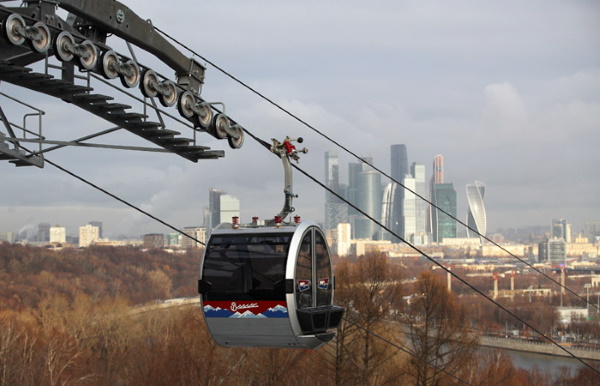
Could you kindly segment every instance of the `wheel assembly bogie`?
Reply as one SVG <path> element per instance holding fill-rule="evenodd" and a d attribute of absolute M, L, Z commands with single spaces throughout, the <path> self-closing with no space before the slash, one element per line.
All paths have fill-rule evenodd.
<path fill-rule="evenodd" d="M 119 66 L 120 80 L 124 87 L 131 88 L 137 87 L 140 81 L 140 69 L 138 65 L 133 60 L 129 60 Z"/>
<path fill-rule="evenodd" d="M 88 71 L 93 69 L 96 67 L 98 60 L 98 50 L 94 44 L 89 40 L 84 40 L 79 46 L 80 51 L 78 52 L 79 62 L 81 68 Z"/>
<path fill-rule="evenodd" d="M 244 142 L 244 133 L 243 129 L 240 125 L 236 124 L 233 124 L 230 129 L 232 131 L 232 135 L 228 135 L 228 138 L 227 136 L 229 146 L 233 149 L 237 149 L 241 148 Z"/>
<path fill-rule="evenodd" d="M 220 114 L 215 115 L 210 131 L 215 137 L 219 139 L 223 139 L 227 138 L 228 133 L 230 124 L 230 122 L 226 115 L 222 113 L 218 113 Z"/>
<path fill-rule="evenodd" d="M 199 96 L 199 88 L 190 83 L 191 76 L 181 71 L 177 73 L 177 82 L 167 79 L 153 70 L 139 64 L 123 55 L 119 54 L 105 44 L 105 39 L 98 39 L 96 35 L 84 33 L 72 28 L 63 28 L 63 22 L 46 16 L 45 23 L 35 14 L 9 13 L 1 21 L 1 36 L 11 46 L 27 46 L 33 53 L 44 54 L 49 52 L 49 56 L 55 56 L 58 61 L 65 63 L 74 63 L 80 71 L 97 73 L 109 80 L 119 78 L 123 86 L 127 88 L 138 87 L 145 98 L 157 98 L 161 105 L 167 108 L 176 105 L 181 116 L 192 123 L 194 127 L 207 132 L 217 139 L 227 139 L 230 147 L 236 149 L 241 147 L 244 141 L 244 130 L 225 115 L 224 104 L 221 112 L 213 107 L 222 103 L 208 103 Z"/>
<path fill-rule="evenodd" d="M 47 25 L 41 22 L 36 22 L 31 28 L 31 32 L 30 37 L 31 37 L 28 41 L 29 46 L 34 50 L 39 53 L 43 53 L 47 52 L 51 45 L 52 37 L 49 29 Z"/>

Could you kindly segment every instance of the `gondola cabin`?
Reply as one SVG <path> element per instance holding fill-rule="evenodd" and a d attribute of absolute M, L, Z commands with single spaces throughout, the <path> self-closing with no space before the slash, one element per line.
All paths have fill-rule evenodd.
<path fill-rule="evenodd" d="M 219 345 L 227 347 L 260 347 L 316 349 L 333 338 L 335 334 L 334 330 L 341 321 L 345 309 L 333 305 L 334 279 L 328 246 L 322 231 L 314 222 L 301 222 L 271 226 L 239 226 L 235 224 L 223 223 L 213 230 L 206 247 L 200 272 L 199 289 L 204 316 L 211 335 Z"/>

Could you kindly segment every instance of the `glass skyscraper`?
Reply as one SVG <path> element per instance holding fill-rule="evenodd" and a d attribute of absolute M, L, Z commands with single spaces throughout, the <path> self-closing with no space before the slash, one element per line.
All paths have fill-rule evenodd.
<path fill-rule="evenodd" d="M 365 163 L 349 163 L 349 180 L 347 197 L 349 202 L 355 205 L 367 214 L 377 220 L 381 219 L 382 211 L 382 196 L 381 175 Z M 352 208 L 349 208 L 349 220 L 352 225 L 352 237 L 355 239 L 372 239 L 379 230 L 378 226 L 370 220 Z M 372 163 L 371 158 L 365 158 L 365 161 Z"/>
<path fill-rule="evenodd" d="M 487 224 L 486 213 L 484 203 L 485 184 L 476 180 L 473 184 L 467 184 L 466 189 L 467 199 L 468 203 L 467 224 L 469 228 L 467 228 L 467 237 L 472 237 L 474 238 L 486 235 L 486 230 Z"/>
<path fill-rule="evenodd" d="M 407 148 L 405 144 L 396 144 L 390 146 L 391 164 L 391 176 L 394 180 L 403 185 L 405 184 L 404 180 L 409 173 L 409 166 L 408 161 Z M 403 238 L 405 234 L 404 219 L 404 209 L 405 189 L 399 186 L 394 190 L 394 195 L 390 222 L 386 226 L 395 234 Z M 399 242 L 398 238 L 392 237 L 392 242 Z"/>
<path fill-rule="evenodd" d="M 348 205 L 329 191 L 326 191 L 325 208 L 325 216 L 324 220 L 325 224 L 325 230 L 336 229 L 338 224 L 348 222 Z M 331 189 L 334 192 L 343 197 L 345 196 L 343 188 L 339 180 L 339 162 L 337 153 L 333 152 L 325 152 L 325 179 L 327 187 Z"/>
<path fill-rule="evenodd" d="M 431 219 L 432 227 L 432 238 L 434 242 L 442 242 L 444 238 L 456 238 L 457 232 L 456 222 L 455 220 L 457 213 L 457 206 L 456 191 L 454 188 L 452 183 L 442 183 L 438 184 L 432 184 L 432 204 L 436 207 L 444 211 L 445 213 L 433 207 Z M 450 216 L 446 214 L 447 212 Z"/>
<path fill-rule="evenodd" d="M 366 170 L 362 171 L 358 176 L 358 189 L 357 200 L 359 208 L 374 219 L 379 220 L 382 212 L 382 197 L 381 174 L 364 165 Z M 355 238 L 360 239 L 375 239 L 377 231 L 380 231 L 380 227 L 370 219 L 362 215 L 355 218 L 354 233 Z"/>

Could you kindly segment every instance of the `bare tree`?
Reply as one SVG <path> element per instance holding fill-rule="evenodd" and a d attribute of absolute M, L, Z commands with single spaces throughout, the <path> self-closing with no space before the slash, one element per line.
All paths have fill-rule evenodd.
<path fill-rule="evenodd" d="M 458 303 L 454 295 L 447 291 L 446 285 L 441 278 L 435 276 L 428 271 L 424 271 L 419 276 L 414 287 L 414 295 L 403 318 L 408 330 L 408 338 L 411 343 L 416 359 L 412 359 L 408 370 L 414 380 L 415 385 L 437 385 L 447 376 L 443 371 L 460 377 L 461 373 L 467 369 L 473 358 L 477 342 L 476 336 L 470 334 L 467 327 L 469 319 L 465 308 Z"/>
<path fill-rule="evenodd" d="M 336 297 L 342 306 L 346 307 L 346 319 L 361 328 L 354 328 L 343 322 L 338 331 L 338 341 L 337 353 L 342 356 L 336 366 L 336 381 L 347 383 L 350 375 L 350 381 L 360 384 L 381 384 L 396 379 L 401 375 L 397 372 L 383 371 L 399 353 L 397 349 L 378 338 L 374 334 L 388 338 L 392 338 L 394 326 L 391 322 L 391 316 L 395 311 L 395 306 L 400 303 L 401 295 L 400 273 L 398 267 L 392 265 L 386 255 L 381 253 L 372 253 L 359 258 L 356 264 L 338 267 L 338 276 Z M 346 372 L 343 377 L 340 372 Z"/>

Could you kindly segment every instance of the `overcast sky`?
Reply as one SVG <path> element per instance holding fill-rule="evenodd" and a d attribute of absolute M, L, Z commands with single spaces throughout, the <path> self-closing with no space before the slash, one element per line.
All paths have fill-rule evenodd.
<path fill-rule="evenodd" d="M 353 1 L 197 1 L 155 2 L 127 0 L 123 3 L 152 23 L 357 154 L 372 157 L 377 168 L 390 172 L 390 144 L 407 144 L 409 161 L 425 164 L 428 180 L 434 155 L 444 155 L 446 182 L 453 182 L 459 198 L 458 217 L 466 218 L 465 185 L 476 180 L 486 183 L 485 201 L 489 233 L 499 228 L 550 224 L 552 218 L 566 218 L 578 233 L 586 221 L 600 221 L 600 3 L 596 1 Z M 70 148 L 49 153 L 46 157 L 177 227 L 202 225 L 202 208 L 208 205 L 208 189 L 215 186 L 241 199 L 242 221 L 249 221 L 251 216 L 272 217 L 283 205 L 283 181 L 280 161 L 248 138 L 241 150 L 230 150 L 227 143 L 201 133 L 198 140 L 214 149 L 226 150 L 224 159 L 193 163 L 173 154 Z M 65 225 L 69 234 L 75 234 L 78 226 L 93 221 L 103 221 L 106 236 L 133 235 L 170 230 L 50 166 L 19 168 L 4 161 L 0 163 L 3 184 L 0 193 L 0 231 L 17 231 L 28 224 L 46 222 Z M 300 167 L 321 180 L 324 176 L 324 151 L 338 151 L 343 183 L 347 178 L 347 163 L 355 161 L 340 149 L 223 75 L 209 65 L 202 94 L 206 100 L 225 102 L 227 114 L 263 139 L 304 136 L 309 153 L 301 158 Z M 44 135 L 50 139 L 73 139 L 112 126 L 69 104 L 3 83 L 0 91 L 22 98 L 46 112 L 43 122 Z M 298 173 L 295 177 L 296 208 L 299 215 L 322 222 L 325 191 Z M 101 143 L 150 145 L 125 131 L 96 141 Z M 22 122 L 22 115 L 1 95 L 0 102 L 12 122 Z M 172 71 L 149 57 L 144 63 L 173 78 Z M 187 129 L 172 121 L 168 128 L 190 135 Z"/>

